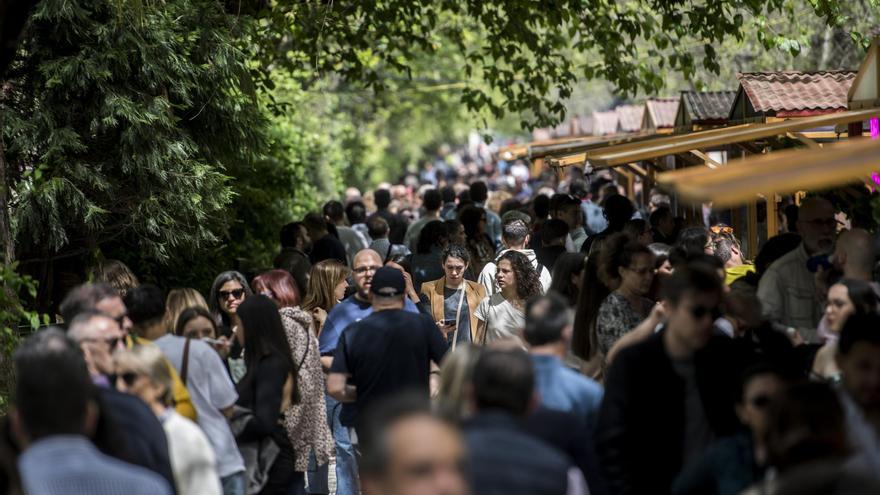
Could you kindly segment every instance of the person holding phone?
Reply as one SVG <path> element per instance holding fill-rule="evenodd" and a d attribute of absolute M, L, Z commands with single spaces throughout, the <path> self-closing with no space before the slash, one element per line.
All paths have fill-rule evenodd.
<path fill-rule="evenodd" d="M 465 275 L 470 262 L 470 254 L 467 248 L 456 244 L 450 244 L 444 249 L 441 259 L 444 275 L 439 279 L 424 283 L 421 288 L 421 302 L 426 303 L 437 325 L 446 336 L 448 342 L 452 349 L 457 345 L 464 343 L 483 343 L 484 337 L 478 333 L 479 325 L 473 311 L 486 296 L 484 287 L 478 283 L 466 280 Z"/>

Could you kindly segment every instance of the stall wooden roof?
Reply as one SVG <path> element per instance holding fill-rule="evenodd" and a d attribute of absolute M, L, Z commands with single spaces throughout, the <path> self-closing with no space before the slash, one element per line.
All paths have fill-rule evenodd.
<path fill-rule="evenodd" d="M 652 98 L 646 101 L 646 108 L 641 126 L 643 130 L 652 130 L 668 128 L 670 129 L 674 127 L 680 101 L 680 98 Z"/>
<path fill-rule="evenodd" d="M 719 125 L 727 123 L 733 101 L 736 95 L 736 91 L 681 91 L 681 100 L 676 117 L 675 127 L 685 127 L 695 125 Z"/>
<path fill-rule="evenodd" d="M 645 104 L 640 104 L 638 105 L 620 105 L 614 109 L 618 117 L 618 125 L 620 132 L 637 132 L 642 129 L 642 124 L 645 111 Z"/>
<path fill-rule="evenodd" d="M 841 111 L 847 109 L 847 94 L 857 73 L 853 71 L 836 70 L 838 71 L 786 71 L 741 73 L 737 75 L 740 85 L 729 116 L 730 121 L 756 118 L 777 117 L 800 117 Z"/>
<path fill-rule="evenodd" d="M 791 193 L 801 190 L 822 190 L 865 180 L 877 169 L 880 162 L 880 141 L 864 138 L 856 138 L 849 141 L 826 145 L 820 149 L 793 149 L 731 161 L 726 166 L 714 169 L 703 167 L 695 167 L 658 174 L 656 178 L 658 183 L 673 190 L 684 200 L 697 203 L 712 201 L 715 206 L 730 206 L 747 203 L 754 200 L 759 192 L 766 195 Z"/>
<path fill-rule="evenodd" d="M 598 148 L 571 154 L 557 153 L 550 162 L 551 165 L 561 166 L 581 164 L 588 160 L 594 168 L 610 167 L 703 149 L 750 141 L 807 130 L 862 121 L 880 115 L 880 107 L 864 110 L 848 111 L 786 120 L 769 123 L 753 123 L 656 138 L 642 141 Z"/>

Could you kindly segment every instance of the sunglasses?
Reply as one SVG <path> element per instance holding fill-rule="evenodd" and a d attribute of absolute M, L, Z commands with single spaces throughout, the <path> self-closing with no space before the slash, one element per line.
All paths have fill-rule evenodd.
<path fill-rule="evenodd" d="M 708 315 L 712 316 L 713 321 L 721 317 L 723 312 L 717 307 L 696 306 L 690 309 L 691 315 L 696 319 L 700 319 Z"/>
<path fill-rule="evenodd" d="M 111 337 L 113 338 L 101 339 L 96 338 L 94 339 L 84 339 L 85 342 L 102 342 L 107 344 L 108 348 L 111 353 L 119 346 L 120 341 L 122 341 L 122 337 Z"/>
<path fill-rule="evenodd" d="M 361 274 L 365 274 L 369 272 L 373 272 L 377 271 L 380 267 L 374 266 L 368 266 L 364 267 L 360 267 L 353 269 L 354 273 L 361 275 Z"/>
<path fill-rule="evenodd" d="M 749 401 L 754 408 L 761 409 L 765 409 L 770 405 L 771 401 L 770 397 L 765 395 L 761 395 L 754 397 Z"/>
<path fill-rule="evenodd" d="M 219 291 L 219 297 L 224 300 L 229 298 L 231 296 L 237 300 L 242 298 L 245 294 L 245 290 L 241 288 L 236 289 L 229 291 L 222 291 L 224 290 Z"/>
<path fill-rule="evenodd" d="M 119 324 L 120 328 L 124 328 L 124 324 L 125 320 L 128 316 L 127 314 L 124 314 L 120 316 L 113 319 Z"/>
<path fill-rule="evenodd" d="M 117 378 L 121 379 L 125 383 L 127 387 L 133 386 L 137 379 L 139 375 L 133 372 L 126 372 L 117 375 Z"/>
<path fill-rule="evenodd" d="M 723 225 L 714 225 L 710 227 L 710 230 L 713 234 L 730 235 L 733 233 L 733 228 L 729 226 Z"/>

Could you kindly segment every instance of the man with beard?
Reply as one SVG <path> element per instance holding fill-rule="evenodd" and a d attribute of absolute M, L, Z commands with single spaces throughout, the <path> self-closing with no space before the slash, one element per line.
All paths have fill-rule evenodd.
<path fill-rule="evenodd" d="M 757 294 L 762 303 L 765 316 L 772 321 L 798 330 L 809 343 L 817 340 L 816 329 L 822 315 L 823 303 L 817 299 L 814 274 L 808 269 L 808 259 L 818 256 L 827 255 L 833 252 L 837 224 L 834 215 L 834 207 L 828 200 L 818 197 L 812 197 L 802 203 L 797 224 L 803 240 L 797 248 L 775 261 L 761 278 Z"/>
<path fill-rule="evenodd" d="M 291 222 L 282 228 L 280 234 L 281 251 L 274 261 L 274 267 L 289 271 L 303 294 L 307 288 L 311 266 L 308 254 L 312 246 L 312 241 L 307 230 L 302 222 Z"/>

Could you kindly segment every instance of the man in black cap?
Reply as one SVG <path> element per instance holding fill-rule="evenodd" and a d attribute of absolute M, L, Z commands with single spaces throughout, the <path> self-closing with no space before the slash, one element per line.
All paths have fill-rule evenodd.
<path fill-rule="evenodd" d="M 400 271 L 390 267 L 381 267 L 373 275 L 370 290 L 373 313 L 365 318 L 348 326 L 342 334 L 337 345 L 327 384 L 328 393 L 342 403 L 354 403 L 354 414 L 346 414 L 341 419 L 344 426 L 351 428 L 356 427 L 359 414 L 376 401 L 402 391 L 416 391 L 428 397 L 431 362 L 440 363 L 447 349 L 446 339 L 429 316 L 404 311 L 406 287 L 404 276 Z"/>

